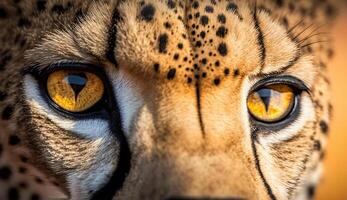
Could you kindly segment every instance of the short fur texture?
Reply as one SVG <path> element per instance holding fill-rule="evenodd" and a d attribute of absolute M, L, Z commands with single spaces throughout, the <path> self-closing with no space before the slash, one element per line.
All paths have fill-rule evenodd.
<path fill-rule="evenodd" d="M 92 0 L 1 0 L 0 5 L 0 111 L 0 199 L 44 199 L 57 198 L 80 199 L 164 199 L 174 197 L 220 198 L 229 197 L 248 199 L 312 199 L 321 173 L 331 109 L 329 102 L 329 81 L 326 75 L 326 69 L 333 52 L 329 42 L 331 38 L 326 33 L 335 14 L 334 3 L 324 0 L 263 0 L 254 1 L 192 0 Z M 63 115 L 52 108 L 40 89 L 40 83 L 29 71 L 41 71 L 53 64 L 64 62 L 85 63 L 105 72 L 110 84 L 113 106 L 107 118 L 92 117 L 87 119 L 78 119 Z M 251 123 L 246 104 L 247 95 L 254 84 L 265 77 L 273 77 L 291 75 L 301 80 L 310 90 L 302 94 L 300 102 L 300 113 L 292 123 L 278 129 L 259 130 Z"/>

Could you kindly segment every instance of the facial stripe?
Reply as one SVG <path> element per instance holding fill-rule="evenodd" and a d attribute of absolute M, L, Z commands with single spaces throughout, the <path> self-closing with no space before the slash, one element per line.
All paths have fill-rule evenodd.
<path fill-rule="evenodd" d="M 251 136 L 252 149 L 255 161 L 256 168 L 259 174 L 266 189 L 268 194 L 271 199 L 271 200 L 275 200 L 277 199 L 272 190 L 271 187 L 267 181 L 262 171 L 260 164 L 259 157 L 257 151 L 256 144 L 255 144 L 257 141 L 257 135 L 256 131 L 252 133 Z"/>
<path fill-rule="evenodd" d="M 255 29 L 257 30 L 258 34 L 257 38 L 258 40 L 258 44 L 260 48 L 261 66 L 261 72 L 264 67 L 266 55 L 266 51 L 264 41 L 264 36 L 262 31 L 260 25 L 257 14 L 257 7 L 256 5 L 253 12 L 253 18 L 255 25 Z"/>
<path fill-rule="evenodd" d="M 131 168 L 131 154 L 129 144 L 124 133 L 122 126 L 122 121 L 120 113 L 119 105 L 117 101 L 117 96 L 115 95 L 114 96 L 110 95 L 109 98 L 109 107 L 113 109 L 110 110 L 110 120 L 111 118 L 110 128 L 116 139 L 120 144 L 119 156 L 118 160 L 118 165 L 107 184 L 106 184 L 100 189 L 94 193 L 91 199 L 96 200 L 109 200 L 113 199 L 114 195 L 122 188 L 126 178 Z M 118 9 L 118 4 L 115 8 L 113 12 L 111 25 L 110 26 L 108 43 L 109 45 L 106 56 L 109 61 L 113 63 L 117 66 L 117 61 L 115 55 L 116 40 L 116 36 L 117 32 L 116 25 L 121 19 Z M 112 84 L 108 83 L 109 85 L 109 94 L 115 94 L 115 91 L 112 88 Z"/>
<path fill-rule="evenodd" d="M 117 28 L 116 26 L 117 24 L 121 19 L 118 9 L 118 5 L 117 5 L 113 12 L 112 17 L 112 18 L 108 33 L 109 33 L 108 40 L 108 46 L 106 54 L 106 57 L 109 61 L 117 66 L 118 65 L 115 56 L 116 38 L 117 32 Z"/>
<path fill-rule="evenodd" d="M 202 116 L 201 107 L 201 99 L 200 88 L 199 84 L 196 84 L 196 88 L 197 104 L 197 108 L 199 121 L 201 129 L 202 134 L 205 135 L 205 129 Z"/>

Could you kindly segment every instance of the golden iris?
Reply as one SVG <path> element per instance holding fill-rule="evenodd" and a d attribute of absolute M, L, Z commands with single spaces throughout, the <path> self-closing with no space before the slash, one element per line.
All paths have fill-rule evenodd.
<path fill-rule="evenodd" d="M 251 93 L 247 99 L 247 103 L 248 109 L 251 115 L 256 119 L 260 121 L 271 123 L 272 122 L 277 122 L 283 119 L 288 116 L 288 115 L 292 110 L 294 106 L 295 100 L 295 94 L 293 90 L 290 86 L 283 84 L 273 84 L 257 90 Z"/>
<path fill-rule="evenodd" d="M 47 83 L 47 91 L 49 96 L 53 102 L 63 109 L 70 112 L 82 112 L 87 110 L 92 107 L 96 104 L 102 99 L 104 92 L 104 85 L 102 80 L 95 74 L 83 71 L 73 70 L 60 70 L 52 73 L 48 76 Z"/>

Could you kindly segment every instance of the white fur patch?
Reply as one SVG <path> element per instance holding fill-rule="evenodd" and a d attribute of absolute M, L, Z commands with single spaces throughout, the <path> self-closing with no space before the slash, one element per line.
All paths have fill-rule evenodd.
<path fill-rule="evenodd" d="M 126 72 L 123 67 L 116 71 L 113 67 L 109 69 L 109 74 L 116 98 L 120 112 L 122 121 L 122 126 L 125 133 L 128 137 L 130 134 L 133 122 L 143 104 L 141 93 L 142 89 L 141 84 L 132 79 L 131 75 Z"/>

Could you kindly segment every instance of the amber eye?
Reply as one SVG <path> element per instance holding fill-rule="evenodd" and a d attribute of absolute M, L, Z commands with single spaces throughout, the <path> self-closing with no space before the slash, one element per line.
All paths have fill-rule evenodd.
<path fill-rule="evenodd" d="M 257 120 L 268 123 L 272 123 L 281 121 L 289 115 L 293 109 L 295 104 L 295 93 L 292 87 L 288 85 L 284 84 L 275 84 L 264 87 L 252 92 L 247 99 L 247 103 L 248 109 L 251 115 Z"/>
<path fill-rule="evenodd" d="M 102 99 L 104 92 L 104 84 L 102 80 L 96 75 L 92 73 L 84 71 L 64 70 L 60 70 L 54 72 L 49 75 L 47 81 L 47 86 L 46 84 L 48 94 L 51 100 L 63 110 L 76 113 L 85 111 L 91 108 L 95 105 Z"/>

